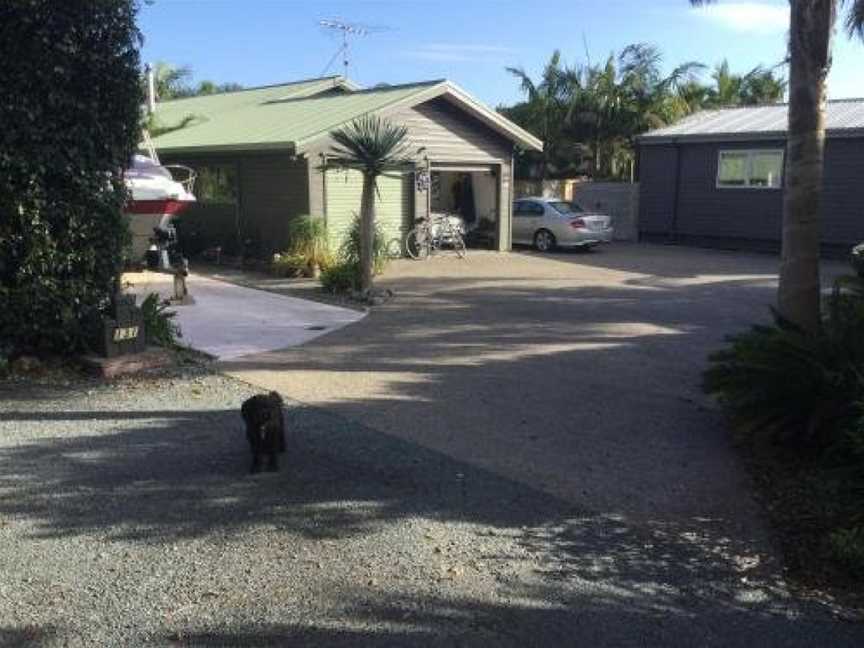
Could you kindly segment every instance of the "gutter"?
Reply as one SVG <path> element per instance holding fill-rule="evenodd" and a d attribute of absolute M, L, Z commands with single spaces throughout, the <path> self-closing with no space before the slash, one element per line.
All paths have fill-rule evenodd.
<path fill-rule="evenodd" d="M 638 144 L 648 146 L 653 145 L 714 143 L 787 140 L 787 131 L 762 131 L 764 132 L 740 133 L 695 134 L 663 135 L 642 135 L 637 138 Z M 850 128 L 848 129 L 836 129 L 826 130 L 826 139 L 832 139 L 864 137 L 864 128 Z"/>

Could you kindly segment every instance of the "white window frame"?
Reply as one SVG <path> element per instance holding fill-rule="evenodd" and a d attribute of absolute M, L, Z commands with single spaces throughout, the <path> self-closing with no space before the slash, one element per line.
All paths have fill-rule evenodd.
<path fill-rule="evenodd" d="M 784 178 L 785 174 L 785 150 L 781 148 L 766 148 L 762 149 L 722 149 L 718 151 L 717 164 L 717 169 L 715 179 L 715 186 L 717 189 L 728 190 L 742 189 L 751 190 L 771 190 L 775 191 L 783 189 Z M 780 183 L 776 186 L 750 185 L 752 162 L 754 155 L 779 154 L 781 160 L 780 169 Z M 721 183 L 720 176 L 722 159 L 725 154 L 734 155 L 747 154 L 745 183 L 740 185 L 726 184 Z"/>

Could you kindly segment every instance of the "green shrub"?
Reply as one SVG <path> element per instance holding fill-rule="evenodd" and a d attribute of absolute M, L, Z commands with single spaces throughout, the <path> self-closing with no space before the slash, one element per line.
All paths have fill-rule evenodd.
<path fill-rule="evenodd" d="M 330 251 L 326 223 L 323 218 L 304 215 L 290 221 L 288 234 L 290 243 L 287 253 L 290 256 L 302 258 L 305 262 L 307 276 L 314 274 L 315 269 L 324 269 L 332 263 L 332 256 Z"/>
<path fill-rule="evenodd" d="M 146 338 L 148 343 L 169 347 L 176 345 L 178 339 L 182 337 L 182 333 L 178 324 L 173 321 L 176 316 L 176 312 L 168 310 L 168 306 L 162 303 L 158 294 L 150 293 L 142 302 L 141 307 L 143 312 Z"/>
<path fill-rule="evenodd" d="M 270 272 L 276 276 L 294 278 L 304 276 L 309 273 L 308 260 L 304 256 L 285 252 L 281 254 L 274 254 L 270 267 Z"/>
<path fill-rule="evenodd" d="M 322 271 L 320 278 L 322 286 L 326 291 L 337 294 L 342 293 L 346 293 L 359 289 L 360 283 L 360 271 L 358 263 L 342 262 L 330 266 Z"/>
<path fill-rule="evenodd" d="M 856 577 L 864 577 L 864 526 L 857 526 L 846 529 L 841 529 L 831 532 L 828 539 L 829 547 L 833 559 Z"/>
<path fill-rule="evenodd" d="M 740 427 L 755 434 L 767 434 L 770 438 L 792 444 L 828 446 L 837 441 L 854 414 L 854 404 L 864 396 L 864 300 L 836 291 L 827 302 L 824 321 L 819 334 L 808 334 L 778 317 L 774 326 L 755 326 L 750 332 L 730 337 L 731 347 L 710 356 L 711 366 L 705 374 L 704 386 L 707 392 L 718 395 Z"/>
<path fill-rule="evenodd" d="M 360 257 L 361 239 L 360 235 L 361 229 L 361 218 L 356 215 L 339 250 L 339 255 L 344 262 L 359 265 Z M 389 259 L 385 234 L 379 223 L 376 220 L 373 241 L 373 273 L 378 274 L 382 273 Z"/>
<path fill-rule="evenodd" d="M 3 80 L 3 97 L 15 99 L 0 101 L 0 332 L 0 338 L 18 352 L 73 354 L 95 343 L 100 318 L 115 292 L 129 235 L 127 222 L 122 212 L 126 196 L 121 170 L 127 167 L 140 138 L 140 35 L 135 25 L 136 3 L 131 0 L 107 2 L 56 2 L 52 0 L 21 0 L 0 3 L 0 76 Z"/>

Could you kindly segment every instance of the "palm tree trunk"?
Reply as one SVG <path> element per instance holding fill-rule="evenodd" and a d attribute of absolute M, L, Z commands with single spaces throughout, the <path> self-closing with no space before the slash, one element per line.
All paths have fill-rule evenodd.
<path fill-rule="evenodd" d="M 361 205 L 360 250 L 360 269 L 361 291 L 367 295 L 373 287 L 373 250 L 375 210 L 375 176 L 364 172 Z"/>
<path fill-rule="evenodd" d="M 820 323 L 819 229 L 825 131 L 825 82 L 830 66 L 831 37 L 836 11 L 836 0 L 791 0 L 789 106 L 789 117 L 783 213 L 782 253 L 778 299 L 778 311 L 786 319 L 811 332 L 817 331 Z"/>

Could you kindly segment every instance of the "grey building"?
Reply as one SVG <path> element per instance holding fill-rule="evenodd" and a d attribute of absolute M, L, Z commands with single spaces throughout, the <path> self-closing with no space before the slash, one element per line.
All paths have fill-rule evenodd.
<path fill-rule="evenodd" d="M 767 106 L 728 108 L 699 112 L 673 125 L 643 135 L 639 140 L 639 238 L 721 247 L 776 250 L 780 246 L 786 141 L 787 104 Z M 864 99 L 835 100 L 828 103 L 821 236 L 825 251 L 841 250 L 864 240 Z"/>

